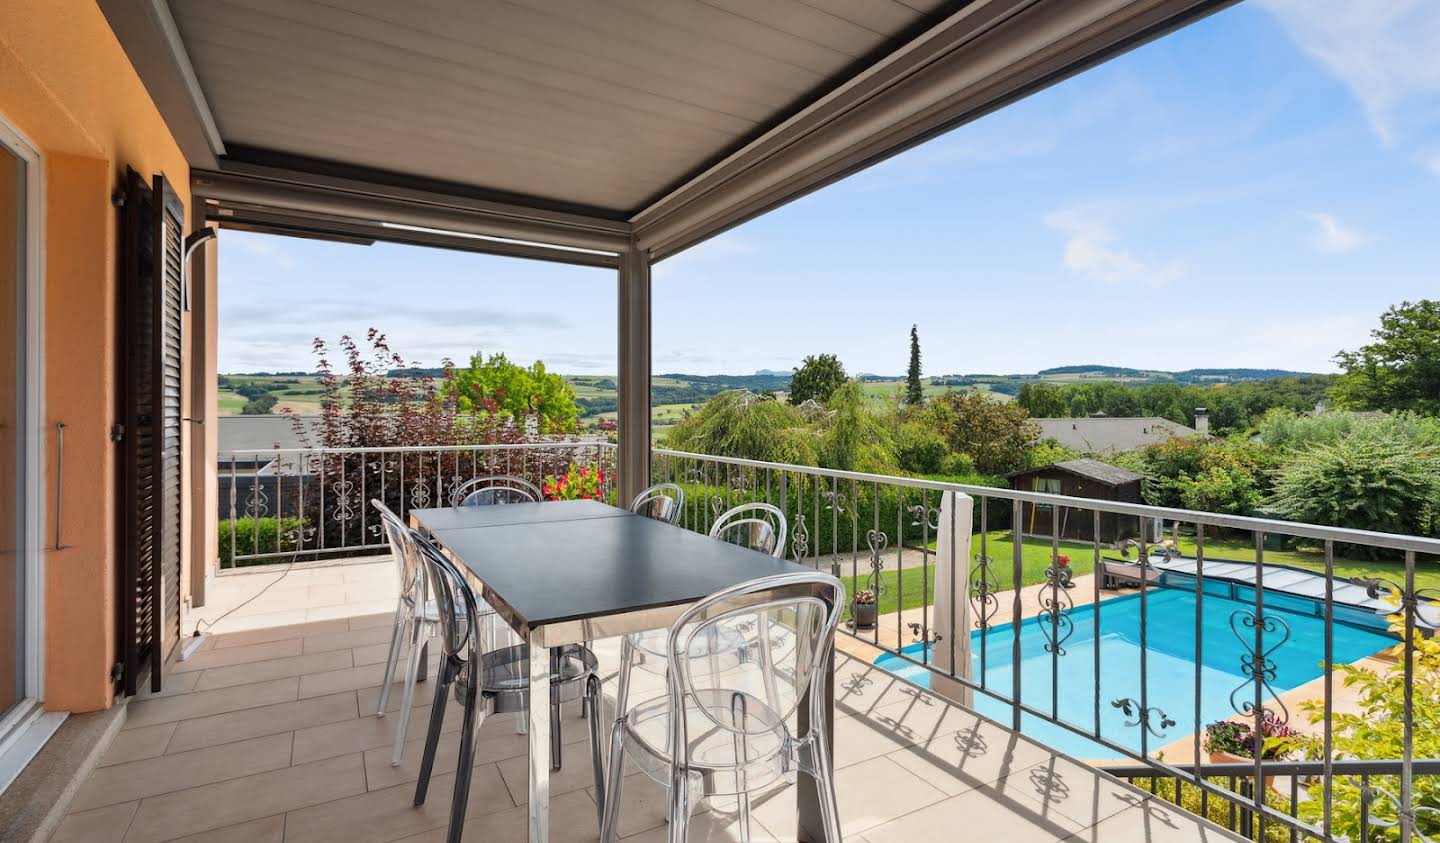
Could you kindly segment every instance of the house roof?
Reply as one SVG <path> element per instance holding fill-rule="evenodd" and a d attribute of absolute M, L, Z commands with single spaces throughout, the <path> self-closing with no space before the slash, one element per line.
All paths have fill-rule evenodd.
<path fill-rule="evenodd" d="M 318 416 L 256 415 L 218 416 L 218 438 L 217 449 L 221 452 L 280 448 L 284 449 L 308 447 L 295 432 L 293 420 L 297 419 L 304 425 L 313 430 L 320 420 Z"/>
<path fill-rule="evenodd" d="M 1060 462 L 1039 468 L 1013 473 L 1010 477 L 1024 476 L 1052 469 L 1057 469 L 1111 486 L 1116 486 L 1135 481 L 1145 479 L 1143 475 L 1122 467 L 1087 458 L 1082 458 Z"/>
<path fill-rule="evenodd" d="M 1041 430 L 1041 439 L 1053 439 L 1066 447 L 1085 453 L 1107 453 L 1126 450 L 1198 433 L 1194 428 L 1159 417 L 1085 417 L 1081 418 L 1033 418 Z"/>

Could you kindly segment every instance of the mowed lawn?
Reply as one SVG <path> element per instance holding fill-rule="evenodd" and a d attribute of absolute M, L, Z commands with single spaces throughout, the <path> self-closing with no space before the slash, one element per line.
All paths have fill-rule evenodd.
<path fill-rule="evenodd" d="M 929 566 L 922 571 L 918 550 L 912 563 L 907 551 L 904 571 L 882 572 L 883 588 L 878 601 L 880 614 L 934 604 L 935 568 L 933 554 Z M 1381 577 L 1399 582 L 1404 582 L 1404 565 L 1402 561 L 1360 559 L 1336 555 L 1334 570 L 1337 579 Z M 1002 591 L 1011 590 L 1014 581 L 1013 544 L 1010 531 L 992 531 L 985 536 L 985 551 L 992 561 L 992 569 Z M 1026 537 L 1021 546 L 1021 586 L 1035 585 L 1045 581 L 1044 573 L 1051 561 L 1052 545 L 1050 539 Z M 1254 562 L 1254 545 L 1245 539 L 1228 537 L 1206 539 L 1206 558 Z M 1302 548 L 1285 551 L 1265 550 L 1265 562 L 1324 571 L 1324 557 L 1320 551 Z M 1092 573 L 1094 568 L 1094 546 L 1087 542 L 1060 541 L 1059 553 L 1070 557 L 1070 566 L 1076 576 Z M 1417 559 L 1416 582 L 1418 588 L 1440 588 L 1440 558 Z M 851 576 L 849 563 L 842 565 L 842 580 L 850 594 L 867 587 L 866 560 L 862 554 L 859 564 L 863 567 L 858 577 Z M 972 536 L 971 559 L 956 574 L 967 579 L 981 548 L 981 535 Z M 1181 537 L 1180 551 L 1189 557 L 1195 554 L 1194 537 Z M 1102 547 L 1102 557 L 1119 558 L 1119 551 Z M 961 560 L 956 559 L 957 568 L 961 568 Z"/>

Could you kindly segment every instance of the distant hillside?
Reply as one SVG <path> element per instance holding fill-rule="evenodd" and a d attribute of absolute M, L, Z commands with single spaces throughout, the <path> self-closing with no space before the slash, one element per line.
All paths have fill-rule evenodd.
<path fill-rule="evenodd" d="M 1246 380 L 1266 380 L 1287 377 L 1307 376 L 1314 373 L 1277 369 L 1239 368 L 1201 368 L 1172 372 L 1100 365 L 1072 365 L 1039 370 L 1035 378 L 1042 380 L 1054 376 L 1076 375 L 1120 379 L 1147 379 L 1172 380 L 1183 383 L 1205 380 L 1239 381 Z"/>

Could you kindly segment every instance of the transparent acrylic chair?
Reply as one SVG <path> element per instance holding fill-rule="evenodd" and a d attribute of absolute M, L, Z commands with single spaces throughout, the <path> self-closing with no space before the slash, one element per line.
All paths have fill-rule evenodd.
<path fill-rule="evenodd" d="M 650 486 L 639 493 L 632 501 L 628 510 L 637 514 L 673 525 L 677 522 L 683 508 L 684 493 L 681 487 L 673 483 L 663 483 Z"/>
<path fill-rule="evenodd" d="M 462 837 L 477 733 L 487 716 L 498 712 L 528 712 L 529 647 L 521 644 L 484 651 L 482 624 L 488 622 L 481 603 L 461 572 L 424 538 L 412 533 L 413 545 L 434 595 L 439 621 L 442 655 L 414 803 L 417 807 L 425 803 L 445 714 L 447 693 L 451 687 L 464 711 L 448 835 L 449 843 L 458 843 Z M 562 739 L 559 715 L 561 705 L 581 698 L 588 714 L 595 792 L 603 796 L 605 786 L 601 739 L 599 728 L 601 683 L 595 654 L 579 644 L 551 650 L 550 743 L 551 765 L 558 770 Z M 597 802 L 597 819 L 603 798 Z"/>
<path fill-rule="evenodd" d="M 536 502 L 541 501 L 542 495 L 540 489 L 524 478 L 508 475 L 490 475 L 471 479 L 454 487 L 451 492 L 449 500 L 451 506 L 468 506 Z"/>
<path fill-rule="evenodd" d="M 699 801 L 709 796 L 736 796 L 739 837 L 750 840 L 749 794 L 803 771 L 816 780 L 826 841 L 841 842 L 831 759 L 824 735 L 828 734 L 825 683 L 831 680 L 827 668 L 844 595 L 839 579 L 817 572 L 800 572 L 756 579 L 710 596 L 685 612 L 667 632 L 667 649 L 671 654 L 666 693 L 621 712 L 613 725 L 600 843 L 614 843 L 617 835 L 623 774 L 627 760 L 669 789 L 669 843 L 684 843 L 690 815 Z M 692 656 L 697 639 L 753 641 L 754 629 L 786 630 L 793 641 L 786 658 L 775 666 L 774 681 L 766 681 L 754 659 L 728 661 Z M 809 691 L 809 728 L 805 734 L 792 734 L 788 723 Z M 773 642 L 761 633 L 757 644 L 765 648 Z"/>
<path fill-rule="evenodd" d="M 734 507 L 719 515 L 708 533 L 710 537 L 736 544 L 779 558 L 783 556 L 786 543 L 787 521 L 781 509 L 765 503 L 748 503 Z M 627 635 L 623 641 L 616 699 L 617 712 L 623 712 L 628 700 L 631 670 L 635 665 L 651 673 L 664 674 L 668 669 L 667 630 L 655 630 Z M 692 656 L 704 655 L 721 661 L 748 658 L 755 654 L 768 676 L 770 650 L 750 646 L 733 630 L 714 628 L 710 635 L 695 642 Z"/>
<path fill-rule="evenodd" d="M 402 756 L 424 644 L 433 633 L 439 621 L 435 602 L 428 599 L 424 570 L 416 555 L 411 531 L 382 501 L 372 499 L 371 503 L 381 516 L 381 523 L 397 567 L 400 589 L 378 707 L 377 717 L 385 717 L 395 670 L 407 646 L 409 654 L 392 754 L 392 766 L 399 764 Z"/>

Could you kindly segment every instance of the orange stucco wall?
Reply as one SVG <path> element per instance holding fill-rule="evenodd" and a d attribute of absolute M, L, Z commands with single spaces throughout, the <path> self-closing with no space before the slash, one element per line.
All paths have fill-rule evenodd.
<path fill-rule="evenodd" d="M 117 213 L 109 201 L 129 165 L 144 175 L 165 174 L 189 206 L 189 172 L 185 160 L 94 0 L 0 0 L 0 115 L 40 150 L 44 172 L 44 379 L 46 430 L 61 420 L 67 425 L 63 503 L 63 549 L 45 553 L 45 702 L 51 710 L 91 711 L 112 703 L 108 672 L 115 655 L 115 451 L 108 434 L 114 418 Z M 47 440 L 46 544 L 53 542 L 54 438 Z"/>

